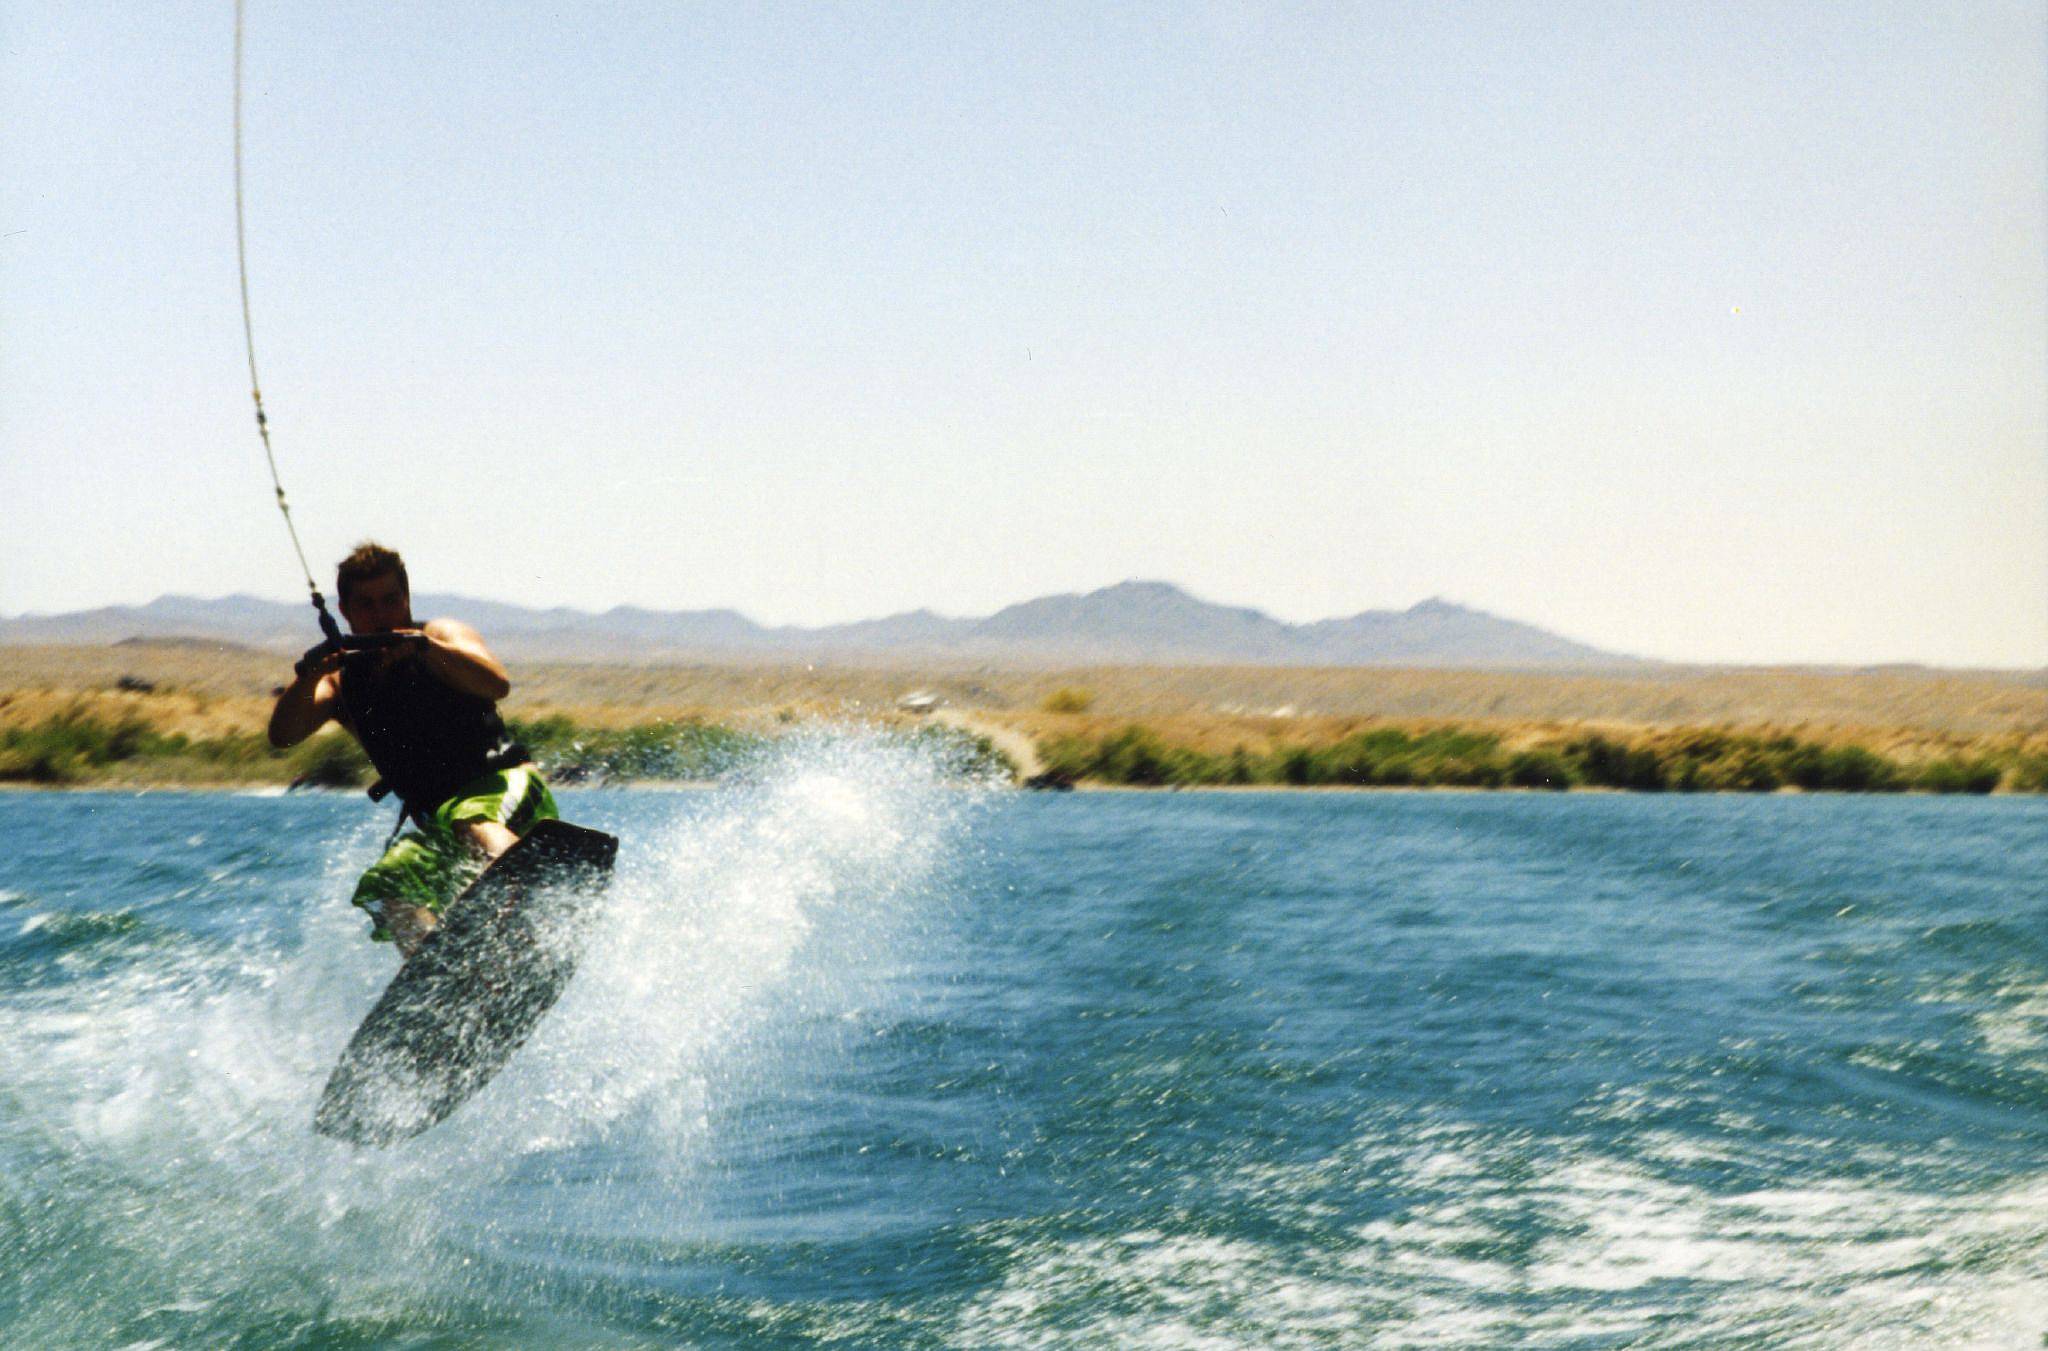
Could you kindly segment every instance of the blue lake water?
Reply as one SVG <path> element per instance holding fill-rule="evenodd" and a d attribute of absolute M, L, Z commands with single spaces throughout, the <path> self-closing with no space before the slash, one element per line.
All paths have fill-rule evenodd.
<path fill-rule="evenodd" d="M 2048 1318 L 2048 802 L 2012 799 L 1420 794 L 1027 795 L 957 788 L 910 749 L 854 738 L 795 745 L 744 783 L 704 793 L 565 792 L 565 814 L 623 836 L 619 879 L 578 981 L 508 1071 L 439 1130 L 390 1151 L 355 1152 L 307 1130 L 326 1070 L 395 964 L 342 899 L 389 823 L 360 798 L 210 795 L 0 795 L 0 1342 L 8 1346 L 2041 1347 Z"/>

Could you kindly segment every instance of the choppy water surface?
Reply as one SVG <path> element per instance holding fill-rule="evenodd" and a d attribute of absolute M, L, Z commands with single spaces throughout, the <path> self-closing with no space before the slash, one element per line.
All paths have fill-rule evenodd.
<path fill-rule="evenodd" d="M 325 1072 L 393 965 L 340 898 L 381 841 L 385 814 L 349 797 L 5 795 L 0 804 L 0 1341 L 9 1346 L 1340 1346 L 2040 1347 L 2048 1318 L 2048 818 L 2041 801 L 1410 794 L 1026 796 L 956 788 L 911 751 L 852 738 L 796 746 L 747 784 L 705 793 L 565 793 L 566 814 L 625 837 L 608 923 L 570 992 L 508 1072 L 441 1129 L 390 1152 L 353 1152 L 306 1129 Z"/>

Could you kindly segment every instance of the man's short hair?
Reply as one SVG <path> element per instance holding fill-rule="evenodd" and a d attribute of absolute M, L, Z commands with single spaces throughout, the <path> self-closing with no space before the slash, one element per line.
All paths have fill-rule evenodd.
<path fill-rule="evenodd" d="M 390 574 L 396 574 L 402 588 L 409 594 L 409 580 L 404 562 L 397 552 L 371 541 L 363 541 L 337 566 L 336 589 L 341 604 L 348 605 L 352 588 L 357 584 Z"/>

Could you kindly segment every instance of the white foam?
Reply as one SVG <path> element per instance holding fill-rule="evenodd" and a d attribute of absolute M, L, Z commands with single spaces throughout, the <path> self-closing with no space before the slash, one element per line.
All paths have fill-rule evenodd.
<path fill-rule="evenodd" d="M 508 1074 L 517 1077 L 489 1106 L 490 1129 L 498 1138 L 559 1135 L 565 1114 L 598 1130 L 638 1113 L 661 1116 L 667 1147 L 686 1151 L 705 1121 L 706 1076 L 721 1067 L 756 1075 L 780 1050 L 749 1038 L 762 1021 L 847 1023 L 871 999 L 874 982 L 892 968 L 891 954 L 932 920 L 932 884 L 964 818 L 979 802 L 932 759 L 884 738 L 846 734 L 797 738 L 744 784 L 689 800 L 692 810 L 658 839 L 632 841 L 574 984 Z"/>
<path fill-rule="evenodd" d="M 2006 983 L 1990 994 L 2001 1006 L 1976 1015 L 1974 1023 L 1986 1049 L 1996 1055 L 2019 1056 L 2039 1050 L 2048 1043 L 2048 984 L 2030 983 Z M 2037 1064 L 2039 1057 L 2028 1057 Z"/>
<path fill-rule="evenodd" d="M 2048 1176 L 1985 1191 L 1938 1192 L 1890 1182 L 1886 1172 L 1723 1194 L 1672 1176 L 1631 1149 L 1593 1153 L 1578 1139 L 1503 1136 L 1443 1122 L 1362 1140 L 1312 1163 L 1247 1167 L 1226 1187 L 1235 1204 L 1260 1206 L 1282 1231 L 1329 1191 L 1369 1185 L 1401 1208 L 1322 1244 L 1214 1240 L 1152 1227 L 1112 1239 L 1013 1240 L 1002 1284 L 964 1310 L 948 1340 L 962 1344 L 1025 1347 L 1192 1344 L 1275 1347 L 1569 1346 L 1604 1337 L 1636 1347 L 1762 1344 L 1818 1348 L 1955 1346 L 2036 1349 L 2048 1320 L 2048 1297 L 2036 1275 L 2048 1252 Z M 1914 1176 L 1933 1161 L 1890 1159 L 1898 1175 Z M 1094 1307 L 1080 1336 L 1061 1316 Z"/>
<path fill-rule="evenodd" d="M 67 1178 L 51 1239 L 63 1248 L 123 1254 L 120 1274 L 39 1289 L 35 1323 L 52 1342 L 101 1340 L 109 1311 L 167 1309 L 270 1283 L 284 1290 L 313 1282 L 330 1317 L 376 1317 L 471 1280 L 459 1236 L 503 1202 L 495 1189 L 527 1159 L 610 1140 L 630 1122 L 641 1171 L 630 1190 L 660 1206 L 650 1152 L 684 1166 L 734 1084 L 775 1070 L 792 1006 L 831 1017 L 880 1002 L 871 987 L 930 918 L 933 881 L 977 802 L 931 755 L 881 737 L 820 735 L 792 741 L 731 790 L 662 799 L 675 811 L 656 839 L 627 839 L 611 904 L 567 996 L 500 1080 L 429 1135 L 389 1151 L 358 1151 L 311 1134 L 312 1107 L 336 1055 L 394 967 L 387 949 L 364 943 L 362 915 L 336 899 L 305 909 L 302 927 L 268 949 L 249 941 L 229 950 L 181 938 L 109 973 L 86 968 L 72 985 L 11 995 L 0 1018 L 0 1062 L 8 1066 L 7 1156 L 51 1158 L 32 1186 Z M 383 833 L 370 822 L 333 841 L 329 874 L 306 889 L 343 897 Z"/>

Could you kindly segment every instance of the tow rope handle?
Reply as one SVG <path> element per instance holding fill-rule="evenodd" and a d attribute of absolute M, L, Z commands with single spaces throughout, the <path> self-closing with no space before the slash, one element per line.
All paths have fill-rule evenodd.
<path fill-rule="evenodd" d="M 343 644 L 345 640 L 334 618 L 327 608 L 323 595 L 314 587 L 311 594 L 311 603 L 316 610 L 320 627 L 327 641 L 336 644 Z"/>
<path fill-rule="evenodd" d="M 346 653 L 404 646 L 421 641 L 417 634 L 382 633 L 359 635 L 342 635 L 323 606 L 321 610 L 322 628 L 329 636 L 322 642 L 307 650 L 294 665 L 295 674 L 303 676 L 316 664 L 336 652 Z"/>

